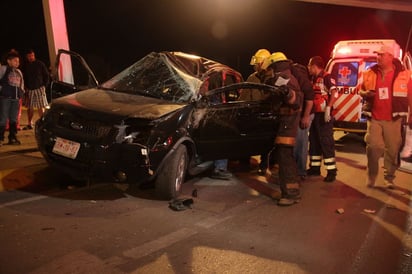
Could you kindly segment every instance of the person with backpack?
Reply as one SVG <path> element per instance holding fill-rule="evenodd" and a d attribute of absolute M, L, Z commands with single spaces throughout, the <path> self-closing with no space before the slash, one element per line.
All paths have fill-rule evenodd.
<path fill-rule="evenodd" d="M 13 145 L 19 145 L 21 144 L 17 137 L 17 122 L 20 105 L 20 100 L 24 94 L 24 82 L 22 72 L 18 69 L 20 62 L 20 58 L 17 52 L 11 50 L 7 55 L 7 65 L 1 66 L 0 69 L 0 87 L 1 85 L 0 94 L 0 146 L 3 145 L 7 119 L 9 122 L 9 129 L 8 144 Z"/>
<path fill-rule="evenodd" d="M 337 169 L 335 155 L 335 145 L 333 133 L 333 125 L 332 108 L 337 96 L 336 80 L 324 70 L 325 64 L 321 56 L 314 56 L 309 60 L 308 67 L 309 72 L 312 77 L 313 89 L 315 94 L 313 103 L 314 117 L 312 124 L 309 131 L 309 143 L 310 141 L 309 151 L 310 167 L 307 171 L 307 176 L 320 176 L 321 174 L 320 168 L 321 168 L 322 159 L 327 172 L 324 182 L 330 183 L 336 181 Z"/>

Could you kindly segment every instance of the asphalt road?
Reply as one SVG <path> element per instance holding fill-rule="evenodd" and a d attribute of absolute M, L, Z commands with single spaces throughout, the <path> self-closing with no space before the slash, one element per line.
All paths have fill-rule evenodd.
<path fill-rule="evenodd" d="M 194 199 L 193 207 L 182 211 L 173 211 L 168 206 L 168 201 L 156 200 L 152 189 L 141 189 L 135 186 L 104 183 L 80 186 L 65 176 L 49 169 L 34 145 L 33 131 L 20 131 L 19 136 L 24 145 L 18 147 L 4 146 L 0 148 L 0 273 L 289 273 L 412 273 L 411 174 L 399 170 L 396 180 L 397 186 L 394 190 L 385 189 L 381 178 L 376 189 L 368 189 L 365 185 L 366 159 L 362 140 L 359 136 L 338 134 L 336 147 L 338 170 L 337 182 L 325 184 L 322 177 L 309 178 L 302 183 L 303 198 L 300 203 L 290 207 L 278 207 L 272 196 L 278 193 L 277 185 L 269 184 L 265 177 L 257 175 L 255 170 L 244 170 L 235 161 L 229 166 L 236 176 L 228 181 L 211 180 L 206 175 L 192 178 L 184 185 L 182 197 Z M 196 188 L 197 197 L 190 197 Z"/>

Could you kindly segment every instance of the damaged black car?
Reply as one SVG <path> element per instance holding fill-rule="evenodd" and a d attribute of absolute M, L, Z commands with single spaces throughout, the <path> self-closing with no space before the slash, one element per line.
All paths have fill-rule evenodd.
<path fill-rule="evenodd" d="M 67 79 L 58 74 L 51 87 L 52 101 L 50 108 L 36 124 L 35 133 L 39 149 L 49 164 L 75 179 L 111 182 L 141 183 L 154 182 L 156 192 L 161 199 L 168 199 L 177 197 L 187 176 L 193 176 L 210 167 L 211 161 L 224 158 L 237 159 L 262 154 L 272 147 L 276 131 L 281 96 L 274 86 L 244 82 L 240 73 L 224 64 L 202 57 L 180 52 L 152 52 L 106 82 L 99 84 L 87 64 L 77 53 L 61 50 L 58 55 L 57 64 L 61 67 L 62 55 L 68 55 L 77 58 L 89 74 L 85 77 L 80 77 L 75 74 Z M 268 95 L 264 99 L 257 101 L 239 100 L 239 94 L 248 89 L 254 89 Z M 76 79 L 83 83 L 76 84 Z"/>

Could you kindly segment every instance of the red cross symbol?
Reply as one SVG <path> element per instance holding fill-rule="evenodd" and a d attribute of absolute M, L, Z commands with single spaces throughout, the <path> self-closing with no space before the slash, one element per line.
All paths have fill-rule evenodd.
<path fill-rule="evenodd" d="M 342 75 L 343 78 L 347 78 L 347 75 L 348 77 L 351 73 L 351 70 L 347 68 L 349 67 L 345 66 L 343 68 L 338 71 L 340 75 Z"/>

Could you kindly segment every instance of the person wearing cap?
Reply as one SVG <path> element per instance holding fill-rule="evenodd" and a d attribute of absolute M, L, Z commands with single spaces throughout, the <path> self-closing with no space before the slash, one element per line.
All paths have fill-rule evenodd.
<path fill-rule="evenodd" d="M 262 63 L 262 68 L 269 71 L 270 77 L 264 83 L 276 86 L 282 95 L 282 100 L 279 112 L 279 121 L 278 130 L 274 140 L 276 158 L 279 165 L 279 182 L 281 193 L 281 197 L 277 204 L 280 206 L 289 206 L 298 202 L 301 198 L 300 187 L 298 178 L 296 161 L 293 156 L 293 148 L 295 144 L 297 131 L 299 124 L 301 110 L 302 106 L 303 96 L 297 79 L 292 75 L 290 67 L 290 62 L 282 52 L 275 52 Z"/>
<path fill-rule="evenodd" d="M 320 168 L 321 168 L 322 159 L 327 172 L 324 182 L 330 183 L 336 181 L 337 169 L 335 155 L 335 144 L 333 134 L 333 124 L 332 109 L 337 97 L 337 93 L 336 82 L 329 73 L 324 70 L 325 64 L 321 56 L 314 56 L 309 60 L 308 67 L 309 72 L 312 77 L 313 90 L 315 94 L 313 103 L 314 117 L 309 132 L 309 161 L 310 159 L 309 168 L 307 171 L 307 176 L 320 176 L 321 174 Z"/>
<path fill-rule="evenodd" d="M 20 145 L 20 142 L 17 138 L 17 122 L 20 105 L 20 100 L 24 93 L 24 84 L 22 72 L 18 68 L 20 63 L 20 59 L 18 53 L 14 51 L 10 51 L 7 55 L 7 65 L 1 66 L 0 69 L 0 136 L 0 146 L 3 144 L 7 120 L 9 121 L 9 134 L 8 138 L 9 140 L 8 144 L 13 145 Z"/>
<path fill-rule="evenodd" d="M 363 73 L 363 80 L 359 94 L 364 98 L 365 102 L 363 109 L 363 114 L 368 117 L 367 124 L 367 130 L 364 138 L 366 145 L 367 167 L 367 187 L 374 187 L 379 170 L 379 160 L 383 155 L 384 161 L 384 183 L 389 188 L 394 188 L 395 171 L 399 166 L 400 162 L 399 157 L 402 141 L 401 133 L 402 125 L 408 118 L 409 128 L 412 128 L 412 86 L 411 71 L 405 69 L 397 58 L 394 58 L 394 51 L 389 45 L 384 45 L 380 47 L 381 48 L 373 53 L 377 53 L 377 64 L 371 67 Z"/>

